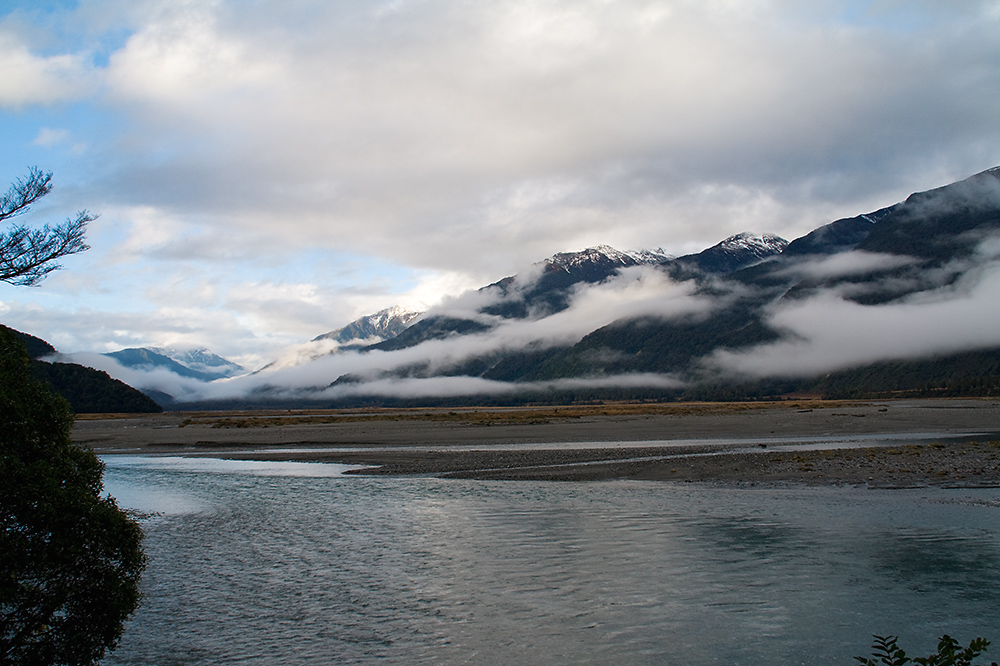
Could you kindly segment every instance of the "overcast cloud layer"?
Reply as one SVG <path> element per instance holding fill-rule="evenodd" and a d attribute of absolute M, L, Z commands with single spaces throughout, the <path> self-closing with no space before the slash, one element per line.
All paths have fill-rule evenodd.
<path fill-rule="evenodd" d="M 37 289 L 0 287 L 0 321 L 48 340 L 64 351 L 109 351 L 131 346 L 204 346 L 253 368 L 285 348 L 395 303 L 421 307 L 514 273 L 553 253 L 605 243 L 624 249 L 661 246 L 676 254 L 699 250 L 744 229 L 795 238 L 832 219 L 868 212 L 1000 163 L 1000 2 L 703 1 L 699 2 L 407 2 L 83 0 L 66 8 L 25 1 L 0 18 L 0 128 L 4 143 L 2 178 L 12 182 L 31 164 L 55 171 L 57 189 L 28 220 L 57 221 L 84 207 L 101 214 L 88 236 L 93 250 L 71 260 Z M 790 327 L 807 327 L 800 318 L 819 302 L 782 314 Z"/>

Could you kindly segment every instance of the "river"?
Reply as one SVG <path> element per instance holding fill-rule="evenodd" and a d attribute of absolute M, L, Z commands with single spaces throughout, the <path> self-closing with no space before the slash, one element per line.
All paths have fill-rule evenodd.
<path fill-rule="evenodd" d="M 975 635 L 1000 640 L 1000 489 L 871 490 L 854 488 L 729 488 L 704 485 L 620 481 L 593 483 L 499 482 L 344 476 L 337 465 L 241 462 L 195 459 L 107 456 L 106 489 L 125 506 L 156 514 L 144 519 L 149 565 L 143 580 L 144 602 L 128 625 L 120 647 L 103 662 L 110 665 L 307 664 L 610 664 L 845 665 L 870 652 L 871 634 L 897 634 L 910 655 L 927 654 L 944 632 L 966 643 Z M 989 654 L 1000 658 L 1000 641 Z"/>

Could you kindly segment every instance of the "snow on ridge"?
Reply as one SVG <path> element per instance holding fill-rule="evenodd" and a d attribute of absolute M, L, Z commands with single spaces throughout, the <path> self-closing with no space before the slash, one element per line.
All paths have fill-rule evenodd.
<path fill-rule="evenodd" d="M 377 328 L 383 329 L 395 321 L 400 320 L 408 322 L 423 313 L 420 311 L 410 309 L 399 305 L 395 305 L 362 318 L 368 320 L 371 324 Z"/>
<path fill-rule="evenodd" d="M 564 268 L 577 267 L 589 263 L 600 263 L 609 262 L 622 266 L 661 263 L 673 257 L 664 252 L 662 248 L 651 250 L 621 251 L 607 245 L 600 245 L 576 252 L 557 253 L 543 263 Z"/>
<path fill-rule="evenodd" d="M 756 234 L 748 231 L 728 237 L 716 246 L 728 250 L 747 250 L 758 256 L 780 253 L 788 245 L 788 241 L 773 234 Z"/>
<path fill-rule="evenodd" d="M 424 312 L 396 305 L 362 317 L 342 327 L 316 337 L 313 342 L 324 340 L 335 340 L 344 343 L 354 340 L 365 340 L 370 343 L 381 341 L 387 334 L 392 337 L 405 328 Z"/>
<path fill-rule="evenodd" d="M 238 364 L 218 355 L 205 347 L 194 347 L 182 349 L 153 347 L 147 347 L 150 351 L 168 358 L 194 371 L 219 374 L 228 377 L 244 373 L 247 370 Z"/>

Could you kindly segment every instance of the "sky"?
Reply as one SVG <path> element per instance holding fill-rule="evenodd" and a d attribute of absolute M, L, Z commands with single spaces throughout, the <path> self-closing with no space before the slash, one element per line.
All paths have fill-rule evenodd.
<path fill-rule="evenodd" d="M 676 255 L 695 252 L 743 230 L 794 238 L 834 219 L 865 213 L 1000 164 L 1000 2 L 854 1 L 850 0 L 552 1 L 523 2 L 262 0 L 2 0 L 0 9 L 0 189 L 35 166 L 54 173 L 54 190 L 20 221 L 56 224 L 83 208 L 100 215 L 88 232 L 89 251 L 64 259 L 64 268 L 32 288 L 0 284 L 0 322 L 47 340 L 63 352 L 107 352 L 129 347 L 204 347 L 253 369 L 288 348 L 397 303 L 420 310 L 518 272 L 555 253 L 607 244 L 623 250 L 660 247 Z"/>

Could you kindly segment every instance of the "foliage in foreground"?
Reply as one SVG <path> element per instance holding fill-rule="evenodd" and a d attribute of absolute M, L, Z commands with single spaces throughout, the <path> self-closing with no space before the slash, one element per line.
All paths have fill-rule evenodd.
<path fill-rule="evenodd" d="M 71 363 L 49 362 L 41 360 L 46 357 L 57 355 L 57 350 L 44 340 L 0 324 L 0 328 L 9 331 L 24 345 L 31 359 L 31 369 L 33 377 L 45 383 L 69 402 L 72 410 L 75 414 L 88 413 L 150 413 L 161 412 L 162 408 L 148 396 L 102 371 Z"/>
<path fill-rule="evenodd" d="M 981 637 L 973 639 L 967 648 L 963 648 L 957 640 L 946 634 L 939 641 L 937 652 L 926 657 L 909 658 L 903 649 L 899 648 L 897 644 L 898 636 L 874 636 L 873 658 L 855 657 L 857 661 L 866 666 L 901 666 L 912 663 L 922 666 L 973 666 L 973 660 L 988 649 L 990 642 Z M 990 666 L 998 666 L 996 662 L 991 662 Z"/>
<path fill-rule="evenodd" d="M 89 249 L 84 240 L 87 224 L 97 218 L 84 209 L 78 213 L 75 219 L 67 219 L 64 224 L 33 229 L 23 225 L 13 224 L 0 233 L 0 280 L 15 285 L 29 286 L 37 284 L 49 273 L 60 268 L 57 259 Z M 0 199 L 0 222 L 6 222 L 27 212 L 31 206 L 52 190 L 52 173 L 31 167 L 26 177 L 17 180 Z"/>
<path fill-rule="evenodd" d="M 140 602 L 139 579 L 145 565 L 141 527 L 109 497 L 101 497 L 103 465 L 93 452 L 74 446 L 69 439 L 72 416 L 67 403 L 31 376 L 29 354 L 9 331 L 0 329 L 0 544 L 0 663 L 93 665 L 119 643 L 124 621 Z"/>

